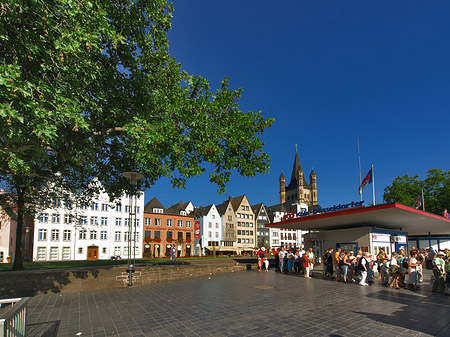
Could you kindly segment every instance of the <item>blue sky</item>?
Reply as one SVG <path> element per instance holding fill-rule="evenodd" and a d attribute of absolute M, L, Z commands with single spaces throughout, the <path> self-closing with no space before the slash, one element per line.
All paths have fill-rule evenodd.
<path fill-rule="evenodd" d="M 357 139 L 360 138 L 362 175 L 374 164 L 376 201 L 381 204 L 384 189 L 397 176 L 407 174 L 425 178 L 427 170 L 434 168 L 450 170 L 449 148 L 450 142 L 450 19 L 450 1 L 392 0 L 369 1 L 343 0 L 299 1 L 290 0 L 281 2 L 240 0 L 215 1 L 205 0 L 176 0 L 172 29 L 169 34 L 170 52 L 189 73 L 204 76 L 216 88 L 223 77 L 230 77 L 232 88 L 243 87 L 242 110 L 262 111 L 264 117 L 275 117 L 275 123 L 263 136 L 266 151 L 271 157 L 270 173 L 250 179 L 234 175 L 224 194 L 218 195 L 216 186 L 208 181 L 207 175 L 189 180 L 187 189 L 172 189 L 167 179 L 162 179 L 146 192 L 146 201 L 156 196 L 166 207 L 181 201 L 192 201 L 196 206 L 220 203 L 228 197 L 246 194 L 251 204 L 263 202 L 268 205 L 279 204 L 279 176 L 283 171 L 289 181 L 297 144 L 301 164 L 307 177 L 313 167 L 317 176 L 319 203 L 324 207 L 358 200 L 359 172 Z M 373 201 L 371 184 L 363 193 L 366 205 Z"/>

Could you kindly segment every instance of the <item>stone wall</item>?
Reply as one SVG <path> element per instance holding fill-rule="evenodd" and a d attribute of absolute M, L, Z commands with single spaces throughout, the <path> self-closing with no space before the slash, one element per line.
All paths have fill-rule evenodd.
<path fill-rule="evenodd" d="M 112 288 L 128 287 L 128 275 L 126 265 L 112 266 L 82 268 L 51 270 L 8 272 L 4 272 L 0 273 L 0 299 L 5 298 L 28 296 L 32 296 L 51 292 L 60 293 Z M 180 264 L 170 265 L 154 265 L 136 266 L 136 270 L 133 276 L 133 286 L 138 286 L 161 282 L 166 282 L 195 277 L 207 276 L 222 273 L 228 273 L 246 270 L 246 265 L 237 263 L 219 264 L 184 265 Z"/>

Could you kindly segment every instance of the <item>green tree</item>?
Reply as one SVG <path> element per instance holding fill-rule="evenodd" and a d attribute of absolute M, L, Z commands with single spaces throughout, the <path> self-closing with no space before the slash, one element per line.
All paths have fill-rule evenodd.
<path fill-rule="evenodd" d="M 401 177 L 397 177 L 393 180 L 392 185 L 385 187 L 383 198 L 384 202 L 397 202 L 409 206 L 413 206 L 423 189 L 424 193 L 425 211 L 441 215 L 444 209 L 450 208 L 450 171 L 446 172 L 439 169 L 430 169 L 427 173 L 427 177 L 423 180 L 419 180 L 417 175 L 411 177 L 407 175 Z"/>
<path fill-rule="evenodd" d="M 22 269 L 21 239 L 24 215 L 39 209 L 42 200 L 64 196 L 65 191 L 77 194 L 83 190 L 87 199 L 98 191 L 98 187 L 90 183 L 95 176 L 112 197 L 118 197 L 129 185 L 120 172 L 137 171 L 145 176 L 138 187 L 147 189 L 162 176 L 170 177 L 174 187 L 183 187 L 189 177 L 201 175 L 205 170 L 205 163 L 211 163 L 210 179 L 222 192 L 233 171 L 248 177 L 268 172 L 269 160 L 259 136 L 273 123 L 273 119 L 266 119 L 258 112 L 240 110 L 239 101 L 242 89 L 229 90 L 229 81 L 226 77 L 218 90 L 211 91 L 207 80 L 199 76 L 189 75 L 169 53 L 167 33 L 170 28 L 173 8 L 166 0 L 107 0 L 103 1 L 43 0 L 5 0 L 0 5 L 0 184 L 4 192 L 0 196 L 0 205 L 18 221 L 17 244 L 13 269 Z"/>

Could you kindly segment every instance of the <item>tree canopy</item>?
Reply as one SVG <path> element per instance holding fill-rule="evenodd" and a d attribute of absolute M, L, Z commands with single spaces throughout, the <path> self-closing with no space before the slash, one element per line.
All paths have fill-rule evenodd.
<path fill-rule="evenodd" d="M 441 215 L 444 209 L 450 209 L 450 171 L 446 172 L 440 169 L 430 169 L 427 174 L 427 177 L 423 180 L 419 180 L 419 176 L 417 175 L 411 177 L 407 175 L 397 177 L 393 180 L 392 185 L 385 187 L 383 198 L 385 202 L 398 202 L 408 206 L 414 205 L 420 195 L 422 190 L 424 191 L 425 210 L 429 212 Z"/>
<path fill-rule="evenodd" d="M 149 187 L 161 177 L 168 176 L 175 187 L 183 187 L 189 177 L 201 175 L 205 170 L 204 163 L 211 163 L 210 179 L 222 192 L 233 171 L 249 177 L 269 171 L 269 160 L 259 136 L 273 123 L 273 119 L 263 117 L 260 112 L 241 111 L 239 103 L 243 89 L 229 90 L 229 79 L 225 78 L 217 90 L 212 91 L 206 79 L 188 74 L 170 53 L 167 33 L 170 28 L 173 8 L 166 0 L 107 0 L 103 1 L 45 0 L 3 0 L 0 9 L 0 186 L 6 193 L 0 194 L 0 205 L 18 219 L 17 242 L 21 240 L 21 226 L 24 214 L 35 209 L 42 194 L 62 190 L 76 192 L 87 188 L 95 176 L 112 197 L 118 197 L 129 184 L 120 174 L 126 171 L 137 171 L 144 175 L 140 187 Z M 14 268 L 21 269 L 21 252 L 19 247 L 16 252 Z M 63 187 L 60 189 L 42 189 L 49 185 Z"/>

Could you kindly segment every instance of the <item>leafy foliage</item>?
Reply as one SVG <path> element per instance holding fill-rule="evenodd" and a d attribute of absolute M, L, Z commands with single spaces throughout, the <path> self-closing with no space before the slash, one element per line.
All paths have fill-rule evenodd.
<path fill-rule="evenodd" d="M 396 177 L 393 181 L 391 186 L 385 186 L 383 198 L 385 202 L 398 202 L 410 206 L 414 205 L 422 190 L 424 191 L 425 209 L 429 212 L 441 215 L 444 209 L 450 209 L 450 171 L 445 172 L 439 169 L 430 169 L 427 174 L 427 178 L 423 180 L 419 180 L 417 175 L 411 177 L 408 175 Z"/>
<path fill-rule="evenodd" d="M 145 175 L 139 187 L 149 187 L 162 176 L 168 176 L 175 187 L 183 187 L 189 177 L 201 175 L 205 170 L 204 162 L 212 164 L 210 178 L 222 192 L 233 171 L 248 177 L 267 172 L 269 167 L 269 159 L 258 136 L 273 123 L 273 119 L 265 119 L 260 113 L 241 111 L 239 105 L 242 89 L 229 90 L 229 79 L 225 78 L 215 93 L 210 90 L 208 81 L 202 77 L 189 75 L 169 53 L 169 43 L 167 39 L 173 8 L 166 0 L 107 0 L 103 1 L 43 0 L 5 0 L 0 7 L 0 168 L 1 187 L 5 192 L 0 199 L 0 204 L 19 218 L 37 206 L 37 201 L 43 197 L 49 198 L 63 191 L 89 191 L 88 196 L 94 194 L 99 188 L 89 184 L 95 176 L 111 196 L 118 197 L 129 184 L 120 174 L 126 171 L 136 171 Z M 44 185 L 53 187 L 43 192 Z"/>

